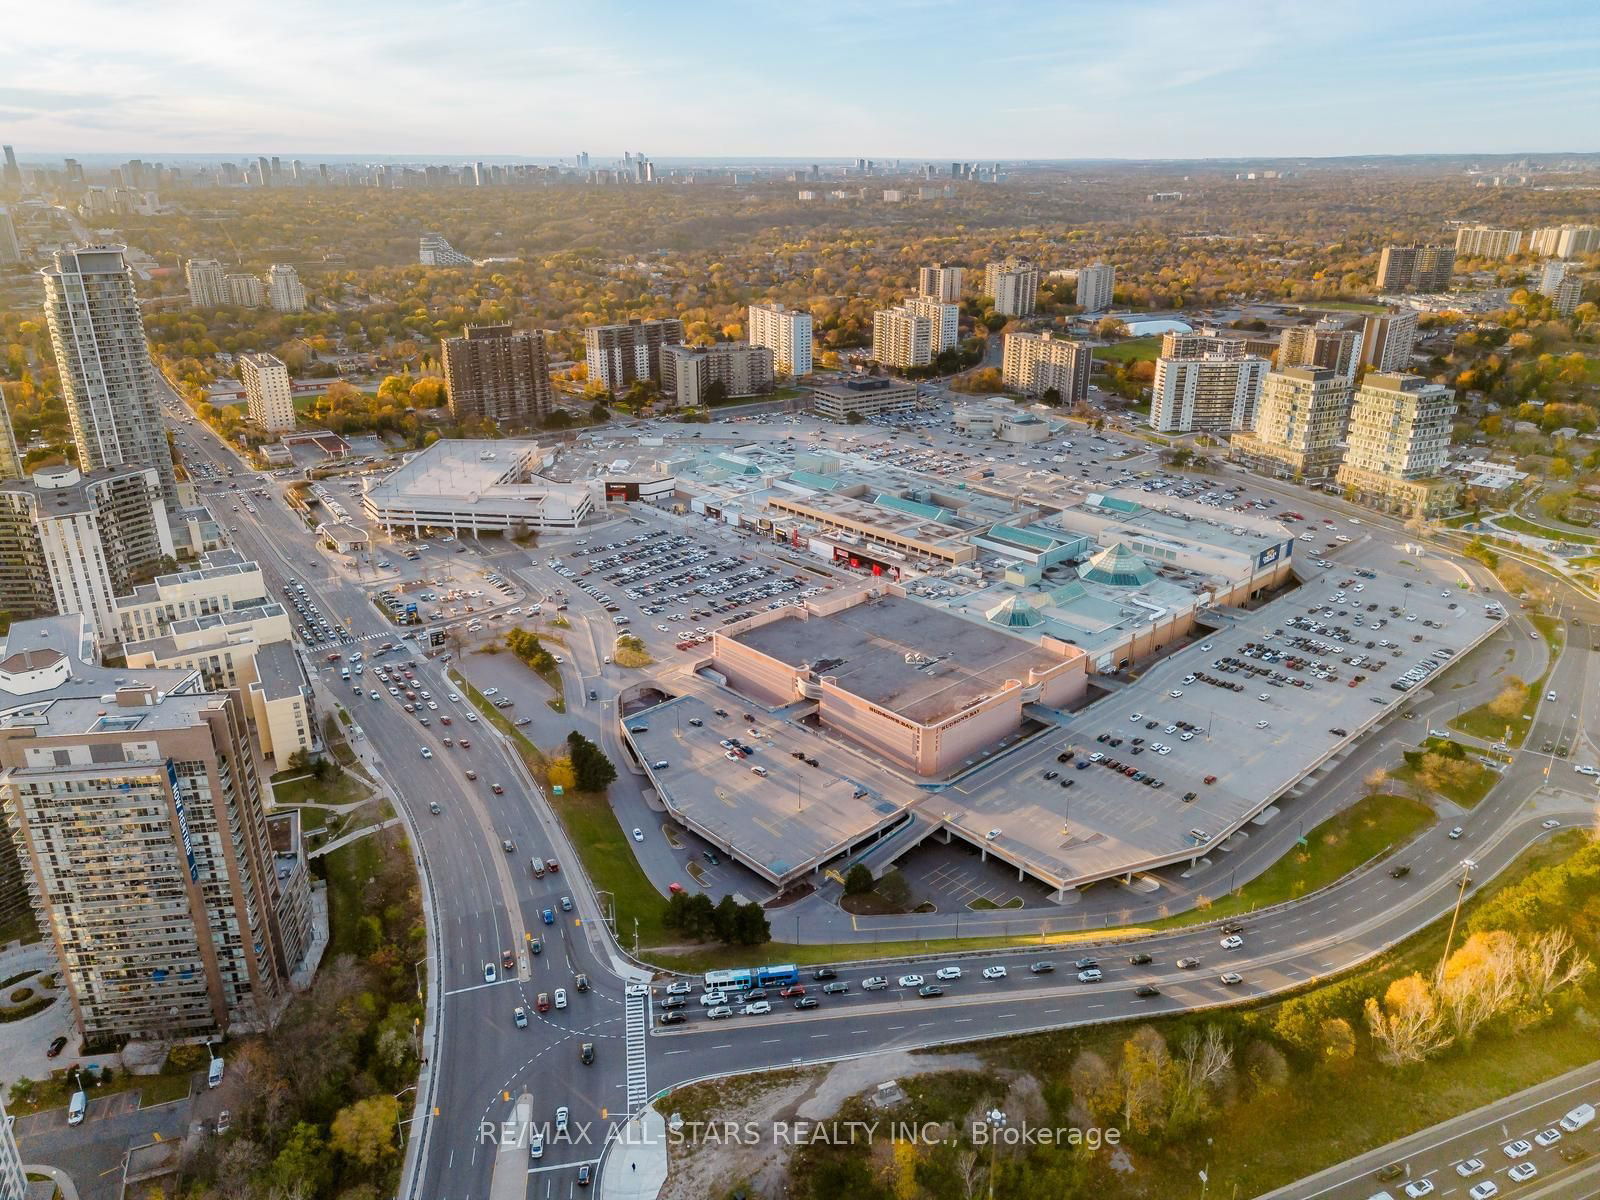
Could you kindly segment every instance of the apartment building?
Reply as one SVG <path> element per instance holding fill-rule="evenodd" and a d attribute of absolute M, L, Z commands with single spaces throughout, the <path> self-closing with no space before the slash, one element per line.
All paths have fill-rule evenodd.
<path fill-rule="evenodd" d="M 13 266 L 22 262 L 21 246 L 17 234 L 14 220 L 8 208 L 0 207 L 0 266 Z"/>
<path fill-rule="evenodd" d="M 293 401 L 289 371 L 283 361 L 269 352 L 240 354 L 238 361 L 240 380 L 245 390 L 250 418 L 270 434 L 292 431 L 296 426 L 296 413 Z"/>
<path fill-rule="evenodd" d="M 1364 318 L 1360 356 L 1360 363 L 1382 373 L 1395 373 L 1409 370 L 1413 358 L 1418 326 L 1418 313 L 1411 309 L 1400 309 L 1381 314 L 1371 314 Z"/>
<path fill-rule="evenodd" d="M 0 1102 L 0 1200 L 29 1200 L 29 1186 L 21 1155 L 14 1136 L 13 1119 L 5 1111 L 4 1105 Z M 0 853 L 4 853 L 4 847 L 0 847 Z"/>
<path fill-rule="evenodd" d="M 625 323 L 588 327 L 585 332 L 589 380 L 599 383 L 613 393 L 624 391 L 636 380 L 644 379 L 660 383 L 660 352 L 662 346 L 683 343 L 683 322 L 676 318 L 645 320 L 634 318 Z"/>
<path fill-rule="evenodd" d="M 247 273 L 234 273 L 226 275 L 224 282 L 227 304 L 238 307 L 257 308 L 262 307 L 266 302 L 266 289 L 260 277 Z"/>
<path fill-rule="evenodd" d="M 919 268 L 918 295 L 949 304 L 959 304 L 964 281 L 964 267 L 946 267 L 939 263 L 929 267 Z"/>
<path fill-rule="evenodd" d="M 285 767 L 296 752 L 310 754 L 317 749 L 317 718 L 313 690 L 302 663 L 290 641 L 257 642 L 252 665 L 254 680 L 248 684 L 248 700 L 257 738 L 262 754 L 273 759 L 280 769 Z"/>
<path fill-rule="evenodd" d="M 222 306 L 228 303 L 224 272 L 220 261 L 212 259 L 189 259 L 185 268 L 185 276 L 191 304 L 196 307 L 206 308 Z"/>
<path fill-rule="evenodd" d="M 1566 225 L 1540 228 L 1533 231 L 1529 248 L 1536 255 L 1569 259 L 1592 253 L 1600 252 L 1600 225 Z"/>
<path fill-rule="evenodd" d="M 815 414 L 823 419 L 845 423 L 853 417 L 864 419 L 910 409 L 917 401 L 918 390 L 914 383 L 882 376 L 833 378 L 813 383 L 810 389 Z"/>
<path fill-rule="evenodd" d="M 159 393 L 155 367 L 150 358 L 132 272 L 122 246 L 106 245 L 57 251 L 52 264 L 43 271 L 46 316 L 78 454 L 78 465 L 87 473 L 126 466 L 154 469 L 167 505 L 180 506 L 173 463 L 159 415 Z"/>
<path fill-rule="evenodd" d="M 0 401 L 0 480 L 18 478 L 23 474 L 22 463 L 7 405 Z"/>
<path fill-rule="evenodd" d="M 1254 427 L 1257 405 L 1268 366 L 1266 358 L 1248 354 L 1242 341 L 1191 334 L 1164 334 L 1162 355 L 1157 359 L 1152 394 L 1151 428 L 1163 432 L 1248 430 Z"/>
<path fill-rule="evenodd" d="M 283 891 L 297 881 L 278 878 L 265 821 L 265 804 L 239 693 L 206 691 L 194 671 L 104 669 L 94 662 L 91 636 L 81 616 L 69 615 L 14 624 L 0 653 L 0 795 L 38 924 L 52 941 L 79 1030 L 89 1043 L 134 1038 L 166 1040 L 263 1030 L 272 1026 L 287 997 L 289 976 L 296 966 L 281 932 L 280 913 L 304 901 Z"/>
<path fill-rule="evenodd" d="M 1070 406 L 1087 401 L 1089 379 L 1092 367 L 1092 351 L 1084 344 L 1044 333 L 1008 333 L 1004 338 L 1002 377 L 1005 388 L 1031 396 L 1039 396 L 1053 389 L 1058 395 L 1062 404 Z"/>
<path fill-rule="evenodd" d="M 1572 263 L 1561 259 L 1554 259 L 1543 264 L 1539 277 L 1538 293 L 1551 300 L 1556 312 L 1561 315 L 1570 315 L 1582 300 L 1583 280 Z"/>
<path fill-rule="evenodd" d="M 1377 290 L 1384 293 L 1434 293 L 1448 291 L 1454 269 L 1455 248 L 1444 245 L 1414 245 L 1410 246 L 1386 246 L 1381 253 L 1377 281 Z"/>
<path fill-rule="evenodd" d="M 449 410 L 457 421 L 476 419 L 519 422 L 540 421 L 551 412 L 555 394 L 550 379 L 546 334 L 542 330 L 516 331 L 508 324 L 466 326 L 462 336 L 444 339 L 442 355 Z"/>
<path fill-rule="evenodd" d="M 774 354 L 770 347 L 742 342 L 729 342 L 703 346 L 670 345 L 661 349 L 661 388 L 664 402 L 679 407 L 701 407 L 707 403 L 708 391 L 714 383 L 720 383 L 723 397 L 753 396 L 772 392 L 775 383 Z"/>
<path fill-rule="evenodd" d="M 473 265 L 473 259 L 455 250 L 441 234 L 423 234 L 419 240 L 419 261 L 422 265 L 440 267 L 460 267 Z"/>
<path fill-rule="evenodd" d="M 959 347 L 959 305 L 924 296 L 915 296 L 905 300 L 901 306 L 915 315 L 926 317 L 930 321 L 932 342 L 931 347 L 932 354 L 936 357 L 947 349 L 953 350 Z"/>
<path fill-rule="evenodd" d="M 1277 366 L 1280 370 L 1292 367 L 1315 367 L 1335 371 L 1353 384 L 1361 363 L 1361 332 L 1349 326 L 1348 319 L 1326 317 L 1312 325 L 1290 327 L 1282 333 L 1277 352 Z"/>
<path fill-rule="evenodd" d="M 1348 422 L 1351 399 L 1351 381 L 1344 371 L 1317 366 L 1284 366 L 1265 375 L 1254 430 L 1237 434 L 1230 440 L 1229 459 L 1246 463 L 1267 474 L 1298 480 L 1327 478 L 1343 459 L 1343 440 Z"/>
<path fill-rule="evenodd" d="M 295 312 L 304 310 L 306 306 L 306 293 L 295 267 L 285 264 L 273 264 L 269 270 L 266 287 L 268 302 L 273 310 L 283 312 Z"/>
<path fill-rule="evenodd" d="M 1504 259 L 1518 253 L 1522 246 L 1523 234 L 1521 230 L 1503 229 L 1480 225 L 1472 225 L 1458 228 L 1455 249 L 1456 255 L 1461 257 Z"/>
<path fill-rule="evenodd" d="M 811 375 L 813 368 L 813 324 L 811 313 L 787 310 L 781 303 L 766 305 L 758 304 L 749 306 L 747 328 L 749 340 L 752 345 L 764 346 L 772 350 L 775 371 L 793 377 Z"/>
<path fill-rule="evenodd" d="M 1432 516 L 1447 512 L 1455 504 L 1456 482 L 1442 475 L 1450 445 L 1451 419 L 1457 410 L 1453 390 L 1415 375 L 1370 373 L 1354 394 L 1344 460 L 1337 473 L 1337 480 L 1351 498 L 1391 511 Z"/>
<path fill-rule="evenodd" d="M 872 348 L 872 356 L 875 361 L 886 366 L 903 370 L 929 366 L 932 362 L 934 338 L 933 320 L 902 305 L 874 313 Z"/>
<path fill-rule="evenodd" d="M 1102 312 L 1112 307 L 1115 277 L 1115 269 L 1113 265 L 1098 263 L 1078 269 L 1076 285 L 1076 303 L 1087 313 Z"/>
<path fill-rule="evenodd" d="M 79 612 L 89 620 L 100 642 L 111 645 L 121 640 L 115 597 L 132 590 L 136 578 L 152 573 L 163 560 L 174 558 L 175 548 L 157 473 L 152 469 L 124 468 L 83 475 L 73 466 L 63 465 L 37 469 L 30 477 L 0 481 L 0 606 L 20 617 Z"/>
<path fill-rule="evenodd" d="M 995 312 L 1010 316 L 1028 316 L 1035 311 L 1041 276 L 1041 268 L 1027 259 L 1009 257 L 1003 260 L 986 264 L 984 294 L 993 298 Z"/>
<path fill-rule="evenodd" d="M 270 602 L 268 587 L 259 564 L 231 548 L 212 551 L 203 555 L 194 567 L 155 576 L 152 581 L 135 587 L 115 598 L 118 628 L 117 642 L 134 642 L 166 635 L 175 622 L 228 613 L 237 609 L 255 609 Z"/>

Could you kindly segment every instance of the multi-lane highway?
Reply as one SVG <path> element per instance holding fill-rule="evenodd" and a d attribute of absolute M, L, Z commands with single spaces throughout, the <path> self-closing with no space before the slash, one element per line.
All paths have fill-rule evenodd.
<path fill-rule="evenodd" d="M 1403 852 L 1410 874 L 1397 880 L 1382 867 L 1354 875 L 1305 900 L 1242 918 L 1242 948 L 1226 951 L 1215 925 L 1176 930 L 1137 940 L 839 968 L 851 992 L 824 996 L 815 1010 L 797 1011 L 776 996 L 773 1014 L 711 1021 L 698 1014 L 684 1026 L 653 1027 L 663 993 L 631 998 L 625 990 L 626 965 L 601 926 L 593 891 L 545 803 L 501 738 L 459 701 L 443 668 L 400 640 L 415 687 L 426 687 L 440 706 L 425 729 L 380 687 L 374 701 L 371 663 L 361 690 L 339 681 L 338 669 L 307 655 L 322 694 L 348 706 L 361 732 L 357 748 L 393 792 L 412 829 L 427 883 L 438 1006 L 414 1133 L 426 1150 L 408 1196 L 471 1198 L 490 1195 L 496 1154 L 481 1130 L 511 1116 L 518 1095 L 530 1094 L 536 1124 L 567 1104 L 577 1124 L 607 1125 L 641 1103 L 649 1092 L 687 1080 L 809 1061 L 1147 1015 L 1259 997 L 1349 967 L 1432 920 L 1454 903 L 1462 858 L 1473 858 L 1479 884 L 1540 837 L 1592 818 L 1593 784 L 1572 777 L 1570 763 L 1539 751 L 1542 742 L 1568 743 L 1593 723 L 1584 698 L 1599 692 L 1585 638 L 1556 663 L 1548 686 L 1558 700 L 1541 704 L 1521 751 L 1489 798 L 1463 817 L 1459 839 L 1441 822 Z M 240 550 L 260 561 L 275 589 L 299 580 L 323 611 L 349 619 L 353 653 L 398 638 L 357 581 L 313 547 L 299 518 L 275 498 L 227 517 Z M 620 761 L 613 699 L 625 680 L 602 661 L 614 633 L 603 611 L 574 595 L 568 646 L 572 725 L 595 737 Z M 568 1195 L 576 1185 L 576 1167 L 600 1157 L 601 1145 L 549 1145 L 526 1181 L 532 1196 Z M 1538 678 L 1545 649 L 1516 618 L 1501 653 L 1526 677 Z M 959 964 L 964 972 L 940 997 L 924 999 L 896 979 Z M 184 423 L 195 454 L 218 464 L 224 472 L 240 469 L 238 461 L 197 423 Z M 540 568 L 521 551 L 504 550 L 494 567 L 538 588 Z M 651 825 L 640 787 L 625 774 L 615 799 L 627 828 L 634 812 Z M 1418 725 L 1442 724 L 1462 695 L 1419 701 Z M 569 1007 L 535 1014 L 536 996 L 566 987 Z M 1074 961 L 1099 958 L 1103 979 L 1080 984 Z M 528 866 L 531 858 L 558 858 L 564 870 L 537 879 Z M 890 977 L 887 990 L 864 992 L 860 982 L 870 974 Z M 512 1014 L 518 1004 L 530 1011 L 530 1029 L 516 1029 Z M 1005 965 L 1005 979 L 984 980 L 982 967 Z M 597 1048 L 592 1066 L 579 1061 L 586 1041 Z M 472 749 L 442 745 L 465 732 Z M 503 1169 L 493 1194 L 512 1194 Z M 574 982 L 581 971 L 592 986 L 580 996 Z M 1030 972 L 1039 960 L 1054 963 L 1053 973 Z M 529 954 L 531 936 L 543 939 L 543 954 Z M 507 949 L 516 966 L 500 966 Z"/>

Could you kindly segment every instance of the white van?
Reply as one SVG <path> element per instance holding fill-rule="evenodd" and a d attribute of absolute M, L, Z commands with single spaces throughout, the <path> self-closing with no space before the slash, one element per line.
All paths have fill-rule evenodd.
<path fill-rule="evenodd" d="M 208 1074 L 208 1088 L 214 1089 L 220 1085 L 223 1080 L 225 1068 L 224 1060 L 219 1056 L 210 1058 Z"/>
<path fill-rule="evenodd" d="M 87 1097 L 85 1091 L 79 1090 L 72 1095 L 69 1107 L 68 1120 L 69 1126 L 75 1126 L 82 1123 L 85 1119 L 87 1104 Z"/>
<path fill-rule="evenodd" d="M 1594 1105 L 1584 1102 L 1570 1111 L 1559 1122 L 1560 1128 L 1569 1133 L 1576 1132 L 1594 1121 L 1596 1113 Z"/>
<path fill-rule="evenodd" d="M 350 669 L 344 666 L 341 670 L 341 679 L 347 681 L 350 679 L 351 675 Z"/>

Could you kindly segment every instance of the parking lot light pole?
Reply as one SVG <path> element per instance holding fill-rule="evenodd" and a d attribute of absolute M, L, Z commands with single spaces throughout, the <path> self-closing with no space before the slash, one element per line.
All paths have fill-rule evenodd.
<path fill-rule="evenodd" d="M 1473 859 L 1465 858 L 1460 863 L 1462 872 L 1455 904 L 1453 910 L 1451 923 L 1441 955 L 1437 976 L 1442 979 L 1445 964 L 1449 955 L 1466 889 L 1470 880 L 1470 873 L 1477 865 Z"/>

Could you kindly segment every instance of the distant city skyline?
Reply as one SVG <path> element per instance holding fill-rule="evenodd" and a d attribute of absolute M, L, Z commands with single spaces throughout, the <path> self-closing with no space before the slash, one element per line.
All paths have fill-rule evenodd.
<path fill-rule="evenodd" d="M 1600 89 L 1593 88 L 1600 24 L 1581 0 L 1529 0 L 1508 25 L 1505 7 L 1485 1 L 1351 0 L 1332 9 L 1292 0 L 1138 0 L 1117 6 L 1019 1 L 977 9 L 948 0 L 883 0 L 870 8 L 828 0 L 797 10 L 716 0 L 672 6 L 603 0 L 577 7 L 531 0 L 314 4 L 309 0 L 178 0 L 153 11 L 106 0 L 60 0 L 9 15 L 7 81 L 0 85 L 0 135 L 25 160 L 46 150 L 63 153 L 379 155 L 568 158 L 585 149 L 597 163 L 637 150 L 659 159 L 700 157 L 974 159 L 1176 159 L 1449 153 L 1488 154 L 1583 152 L 1600 149 Z M 252 70 L 242 71 L 232 49 L 247 44 Z"/>

